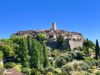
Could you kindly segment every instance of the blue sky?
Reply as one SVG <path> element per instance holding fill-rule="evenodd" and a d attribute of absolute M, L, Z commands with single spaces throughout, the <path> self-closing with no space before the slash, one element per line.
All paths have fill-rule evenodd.
<path fill-rule="evenodd" d="M 24 30 L 45 29 L 50 29 L 51 28 L 51 24 L 53 21 L 57 23 L 57 25 L 58 29 L 62 29 L 72 31 L 80 32 L 85 36 L 83 37 L 88 38 L 94 41 L 95 39 L 99 39 L 100 41 L 100 0 L 0 0 L 0 38 L 7 38 L 12 34 L 18 31 Z"/>

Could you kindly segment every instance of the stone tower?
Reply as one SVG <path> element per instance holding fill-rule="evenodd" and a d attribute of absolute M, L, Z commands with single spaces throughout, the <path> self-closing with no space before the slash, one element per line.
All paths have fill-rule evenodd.
<path fill-rule="evenodd" d="M 51 30 L 55 31 L 56 29 L 57 31 L 56 25 L 55 21 L 54 23 L 53 21 Z"/>

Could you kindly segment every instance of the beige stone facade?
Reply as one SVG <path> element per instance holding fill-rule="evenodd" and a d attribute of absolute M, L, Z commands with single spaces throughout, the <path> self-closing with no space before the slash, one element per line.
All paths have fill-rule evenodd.
<path fill-rule="evenodd" d="M 12 35 L 16 35 L 19 36 L 21 35 L 27 37 L 25 36 L 32 35 L 34 38 L 35 35 L 41 33 L 45 33 L 47 37 L 47 39 L 49 39 L 56 40 L 58 36 L 59 37 L 61 34 L 64 38 L 65 39 L 69 39 L 70 45 L 72 49 L 76 47 L 82 47 L 83 46 L 83 42 L 84 38 L 81 33 L 75 32 L 71 32 L 62 30 L 58 30 L 56 26 L 56 23 L 52 23 L 52 28 L 49 30 L 32 30 L 24 31 L 20 31 Z"/>

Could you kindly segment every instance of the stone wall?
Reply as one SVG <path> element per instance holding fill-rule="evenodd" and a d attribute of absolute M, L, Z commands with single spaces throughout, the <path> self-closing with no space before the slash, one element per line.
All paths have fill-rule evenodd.
<path fill-rule="evenodd" d="M 69 43 L 72 50 L 75 48 L 79 47 L 83 47 L 83 41 L 76 41 L 70 40 Z"/>

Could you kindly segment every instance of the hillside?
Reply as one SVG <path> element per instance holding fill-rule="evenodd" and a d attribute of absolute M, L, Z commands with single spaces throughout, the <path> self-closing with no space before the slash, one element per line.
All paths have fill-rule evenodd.
<path fill-rule="evenodd" d="M 8 75 L 23 75 L 21 74 L 30 75 L 100 75 L 100 49 L 99 44 L 97 39 L 95 45 L 91 40 L 85 39 L 84 38 L 82 34 L 77 32 L 71 32 L 62 30 L 58 30 L 55 23 L 53 23 L 52 26 L 53 27 L 49 30 L 39 30 L 21 31 L 14 34 L 8 39 L 0 39 L 0 74 L 3 75 L 3 74 Z"/>

